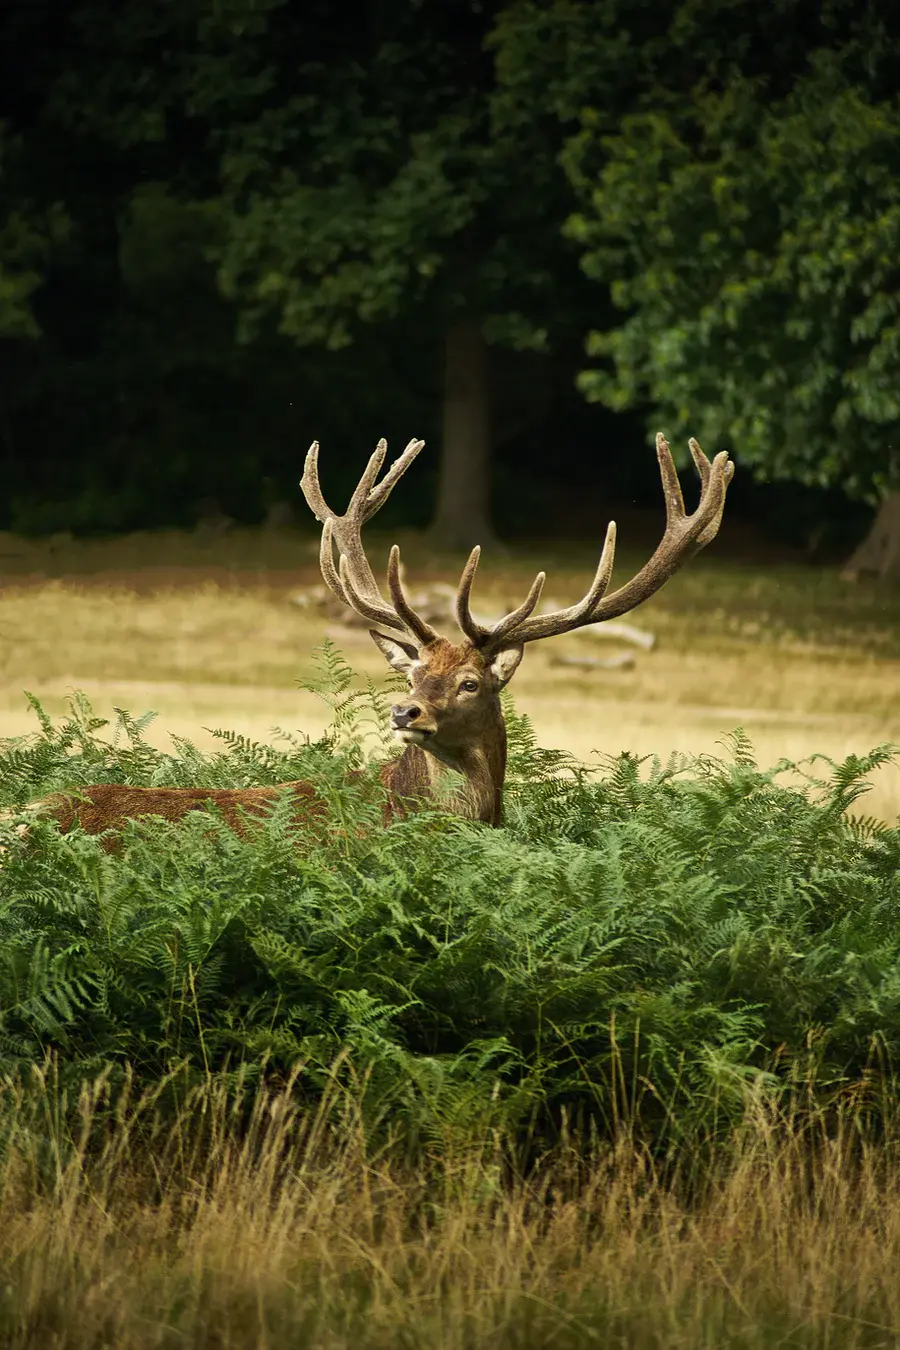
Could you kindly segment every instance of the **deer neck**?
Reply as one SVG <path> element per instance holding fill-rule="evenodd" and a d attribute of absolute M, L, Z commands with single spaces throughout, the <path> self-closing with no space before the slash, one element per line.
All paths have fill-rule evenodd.
<path fill-rule="evenodd" d="M 399 757 L 389 762 L 382 771 L 382 778 L 390 794 L 393 813 L 403 814 L 403 801 L 419 797 L 447 803 L 448 807 L 466 818 L 497 826 L 501 825 L 503 790 L 506 766 L 506 730 L 499 711 L 496 721 L 475 746 L 464 747 L 455 752 L 443 751 L 439 754 L 410 744 Z M 463 776 L 464 782 L 458 787 L 453 786 L 451 771 Z"/>

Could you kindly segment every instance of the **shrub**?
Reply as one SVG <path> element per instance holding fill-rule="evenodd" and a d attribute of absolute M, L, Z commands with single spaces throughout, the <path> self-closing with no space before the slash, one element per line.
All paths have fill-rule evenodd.
<path fill-rule="evenodd" d="M 35 703 L 39 732 L 7 743 L 0 754 L 0 794 L 9 810 L 0 837 L 0 1064 L 7 1074 L 53 1054 L 62 1082 L 126 1067 L 149 1083 L 183 1062 L 187 1076 L 285 1074 L 302 1061 L 307 1092 L 320 1092 L 338 1071 L 361 1084 L 366 1116 L 418 1139 L 498 1124 L 539 1134 L 575 1112 L 607 1132 L 627 1127 L 657 1148 L 713 1135 L 739 1120 L 748 1092 L 812 1093 L 818 1106 L 865 1081 L 874 1117 L 886 1108 L 875 1087 L 889 1080 L 900 1045 L 900 830 L 850 814 L 872 770 L 891 756 L 890 746 L 835 764 L 758 768 L 746 737 L 734 732 L 725 756 L 645 762 L 624 754 L 593 770 L 536 746 L 528 721 L 508 708 L 511 747 L 506 827 L 495 830 L 431 810 L 382 828 L 376 775 L 360 747 L 365 720 L 381 716 L 377 693 L 354 693 L 342 658 L 327 648 L 321 692 L 333 705 L 333 728 L 320 743 L 282 736 L 273 748 L 220 732 L 220 751 L 207 755 L 183 740 L 167 755 L 145 743 L 147 720 L 119 712 L 111 744 L 82 696 L 57 728 Z M 195 813 L 175 826 L 157 819 L 132 822 L 115 856 L 79 830 L 62 837 L 52 822 L 36 821 L 25 844 L 14 829 L 28 800 L 52 788 L 90 782 L 230 786 L 314 778 L 328 806 L 327 824 L 296 840 L 286 799 L 239 838 L 211 813 Z"/>

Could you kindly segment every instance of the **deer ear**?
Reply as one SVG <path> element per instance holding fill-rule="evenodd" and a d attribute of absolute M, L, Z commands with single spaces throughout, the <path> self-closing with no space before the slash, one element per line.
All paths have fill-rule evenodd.
<path fill-rule="evenodd" d="M 408 676 L 412 670 L 419 662 L 419 651 L 413 644 L 400 641 L 399 639 L 391 638 L 375 630 L 369 630 L 371 636 L 392 668 L 402 675 Z"/>
<path fill-rule="evenodd" d="M 517 646 L 502 650 L 496 655 L 491 663 L 490 669 L 500 688 L 504 687 L 515 673 L 521 661 L 524 651 L 524 646 Z"/>

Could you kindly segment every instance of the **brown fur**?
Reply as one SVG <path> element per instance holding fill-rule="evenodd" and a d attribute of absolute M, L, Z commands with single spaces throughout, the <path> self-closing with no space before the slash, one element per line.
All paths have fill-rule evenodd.
<path fill-rule="evenodd" d="M 493 674 L 491 665 L 467 642 L 458 646 L 440 638 L 412 657 L 394 652 L 397 668 L 409 666 L 411 691 L 394 706 L 405 709 L 414 704 L 422 710 L 419 725 L 434 729 L 425 742 L 429 749 L 409 743 L 401 755 L 384 763 L 379 774 L 388 795 L 384 822 L 407 813 L 423 800 L 446 799 L 442 786 L 449 767 L 462 775 L 465 783 L 449 804 L 465 817 L 496 826 L 501 823 L 503 782 L 506 764 L 506 734 L 498 695 L 503 682 Z M 193 810 L 214 806 L 233 830 L 242 834 L 245 816 L 259 816 L 289 787 L 296 798 L 295 819 L 299 827 L 325 812 L 312 783 L 298 781 L 277 786 L 241 789 L 153 788 L 103 784 L 52 795 L 41 804 L 65 833 L 77 824 L 89 834 L 121 830 L 129 819 L 153 815 L 174 822 Z M 466 673 L 478 679 L 478 694 L 460 693 L 459 684 Z"/>
<path fill-rule="evenodd" d="M 171 821 L 179 820 L 192 810 L 214 806 L 233 830 L 242 834 L 245 816 L 260 816 L 278 800 L 281 791 L 290 787 L 297 798 L 295 817 L 298 825 L 323 812 L 323 804 L 316 801 L 315 787 L 302 781 L 275 786 L 243 789 L 153 788 L 106 784 L 87 786 L 69 793 L 54 794 L 46 800 L 47 814 L 58 821 L 63 833 L 78 824 L 90 835 L 123 828 L 127 820 L 152 815 Z"/>
<path fill-rule="evenodd" d="M 461 815 L 498 827 L 502 819 L 502 797 L 506 766 L 506 731 L 498 694 L 506 680 L 498 676 L 493 665 L 467 641 L 458 645 L 440 637 L 422 648 L 414 659 L 399 652 L 395 643 L 377 642 L 395 668 L 409 676 L 410 692 L 393 706 L 402 711 L 414 705 L 422 711 L 412 726 L 433 731 L 421 745 L 409 744 L 401 756 L 385 765 L 381 775 L 394 805 L 405 797 L 442 797 L 441 782 L 449 767 L 464 777 L 465 783 L 453 803 Z M 475 677 L 479 685 L 477 693 L 468 694 L 460 690 L 460 683 L 468 673 Z"/>

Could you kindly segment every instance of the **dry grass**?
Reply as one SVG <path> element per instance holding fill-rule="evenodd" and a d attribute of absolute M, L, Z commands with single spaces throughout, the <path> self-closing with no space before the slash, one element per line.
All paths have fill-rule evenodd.
<path fill-rule="evenodd" d="M 900 1346 L 900 1170 L 882 1152 L 861 1149 L 852 1112 L 811 1140 L 751 1104 L 746 1126 L 699 1193 L 662 1180 L 629 1140 L 581 1167 L 563 1149 L 525 1184 L 504 1178 L 504 1152 L 496 1141 L 470 1152 L 453 1139 L 433 1141 L 428 1166 L 411 1171 L 389 1153 L 372 1154 L 350 1102 L 327 1098 L 316 1115 L 304 1115 L 291 1094 L 258 1103 L 249 1132 L 235 1134 L 226 1102 L 213 1087 L 167 1126 L 153 1099 L 110 1113 L 103 1089 L 84 1091 L 71 1135 L 53 1107 L 55 1094 L 0 1085 L 0 1344 L 16 1350 L 129 1350 L 407 1347 L 411 1350 L 604 1346 L 633 1350 L 761 1350 L 783 1346 L 844 1350 Z M 263 740 L 274 724 L 317 732 L 324 710 L 297 687 L 324 626 L 288 602 L 292 591 L 316 578 L 312 541 L 246 534 L 211 542 L 180 536 L 53 547 L 0 538 L 0 736 L 32 729 L 21 691 L 30 688 L 58 712 L 69 688 L 83 687 L 100 711 L 158 709 L 157 742 L 173 731 L 204 741 L 199 728 L 226 725 Z M 900 599 L 873 588 L 842 587 L 835 574 L 786 565 L 744 565 L 716 555 L 698 560 L 638 617 L 661 641 L 630 673 L 584 675 L 551 666 L 547 650 L 530 651 L 516 682 L 517 704 L 532 716 L 542 742 L 577 752 L 704 750 L 741 722 L 766 761 L 823 752 L 838 757 L 899 736 Z M 580 592 L 593 567 L 590 549 L 541 551 L 561 600 Z M 483 605 L 520 596 L 532 563 L 521 559 L 484 571 Z M 884 771 L 866 807 L 889 818 L 900 813 L 900 772 Z M 457 560 L 426 559 L 413 539 L 407 552 L 417 576 L 447 577 Z M 361 673 L 383 670 L 368 640 L 347 635 L 346 651 Z M 589 638 L 560 641 L 563 650 L 591 650 Z"/>
<path fill-rule="evenodd" d="M 24 542 L 0 535 L 5 577 L 0 603 L 0 735 L 18 734 L 34 726 L 21 692 L 32 689 L 54 713 L 62 711 L 66 691 L 81 687 L 104 714 L 114 706 L 160 712 L 153 738 L 163 745 L 170 731 L 205 742 L 202 727 L 227 726 L 264 741 L 275 725 L 317 733 L 325 723 L 322 704 L 295 686 L 312 672 L 310 654 L 326 627 L 290 603 L 291 593 L 318 579 L 315 541 L 294 534 L 239 531 L 217 540 L 175 533 L 108 541 Z M 628 749 L 642 754 L 713 751 L 721 737 L 739 723 L 747 729 L 764 763 L 822 753 L 838 759 L 885 740 L 900 741 L 900 597 L 873 585 L 847 586 L 830 570 L 772 561 L 741 563 L 720 552 L 699 558 L 639 613 L 636 620 L 659 635 L 657 650 L 639 656 L 632 672 L 583 672 L 551 665 L 551 652 L 609 652 L 589 637 L 575 636 L 529 650 L 514 686 L 518 706 L 532 717 L 542 744 L 568 749 L 583 757 Z M 591 548 L 547 545 L 535 551 L 550 573 L 549 592 L 565 602 L 583 588 L 595 562 Z M 523 557 L 483 566 L 478 597 L 485 608 L 519 600 L 537 560 Z M 890 820 L 900 814 L 900 768 L 888 767 L 881 772 L 865 808 Z M 460 560 L 425 556 L 420 541 L 410 538 L 403 547 L 416 580 L 454 577 Z M 342 640 L 350 660 L 361 673 L 381 677 L 383 662 L 364 633 L 348 629 Z M 643 559 L 624 554 L 620 575 Z M 373 557 L 385 553 L 384 541 L 375 536 Z"/>
<path fill-rule="evenodd" d="M 581 1164 L 563 1148 L 525 1181 L 511 1178 L 498 1144 L 468 1152 L 451 1141 L 435 1141 L 427 1167 L 411 1171 L 389 1155 L 369 1151 L 351 1103 L 327 1096 L 318 1112 L 303 1115 L 291 1083 L 279 1097 L 257 1099 L 248 1126 L 239 1135 L 221 1089 L 201 1090 L 168 1128 L 150 1098 L 110 1114 L 103 1083 L 83 1090 L 72 1135 L 55 1123 L 54 1092 L 8 1084 L 1 1096 L 7 1146 L 0 1174 L 0 1339 L 14 1350 L 166 1350 L 170 1347 L 289 1348 L 459 1350 L 482 1346 L 571 1348 L 594 1344 L 638 1350 L 889 1347 L 900 1344 L 900 1177 L 877 1148 L 861 1149 L 852 1110 L 826 1133 L 799 1134 L 750 1101 L 745 1127 L 686 1202 L 683 1183 L 661 1180 L 646 1157 L 627 1140 Z"/>

